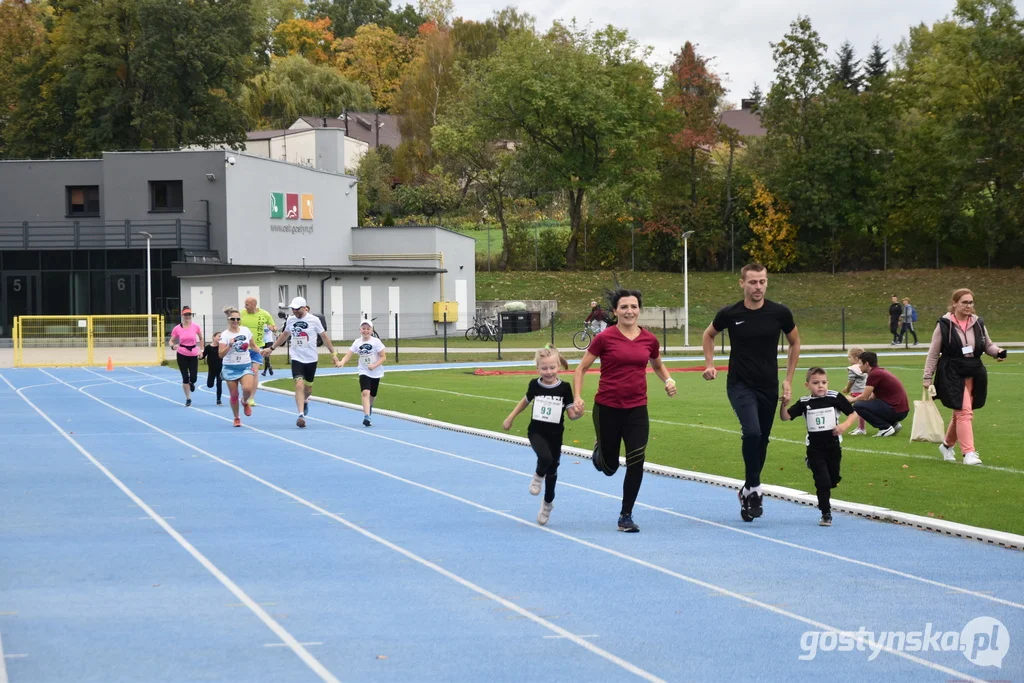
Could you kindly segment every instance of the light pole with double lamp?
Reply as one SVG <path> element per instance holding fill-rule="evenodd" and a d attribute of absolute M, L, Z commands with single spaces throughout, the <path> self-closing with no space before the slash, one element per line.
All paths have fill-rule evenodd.
<path fill-rule="evenodd" d="M 147 331 L 148 347 L 152 347 L 153 343 L 152 334 L 152 312 L 151 279 L 151 241 L 153 237 L 150 232 L 140 231 L 137 234 L 146 238 L 146 262 L 147 284 Z"/>
<path fill-rule="evenodd" d="M 689 317 L 688 294 L 688 240 L 694 233 L 693 229 L 682 233 L 681 237 L 683 241 L 684 248 L 683 259 L 684 289 L 684 314 L 685 318 L 684 325 L 684 346 L 689 347 Z"/>

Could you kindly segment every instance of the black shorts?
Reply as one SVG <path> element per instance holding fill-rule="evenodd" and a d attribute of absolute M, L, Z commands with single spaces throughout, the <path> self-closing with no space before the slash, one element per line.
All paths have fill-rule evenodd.
<path fill-rule="evenodd" d="M 362 391 L 369 390 L 371 396 L 376 396 L 381 378 L 373 378 L 360 374 L 359 377 L 360 390 Z"/>
<path fill-rule="evenodd" d="M 308 363 L 292 360 L 291 367 L 293 379 L 303 379 L 306 384 L 312 384 L 314 380 L 318 364 L 315 362 Z"/>

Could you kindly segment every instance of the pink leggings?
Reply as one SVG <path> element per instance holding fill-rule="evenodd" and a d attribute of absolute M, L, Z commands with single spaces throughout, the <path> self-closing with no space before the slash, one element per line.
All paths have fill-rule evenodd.
<path fill-rule="evenodd" d="M 858 422 L 858 428 L 862 430 L 866 428 L 866 422 L 862 417 Z M 851 397 L 858 397 L 862 395 L 862 392 L 851 392 Z"/>
<path fill-rule="evenodd" d="M 959 441 L 962 453 L 975 452 L 972 421 L 973 417 L 972 401 L 973 387 L 973 378 L 966 378 L 964 386 L 962 409 L 953 411 L 953 416 L 950 422 L 945 438 L 945 445 L 952 447 Z"/>

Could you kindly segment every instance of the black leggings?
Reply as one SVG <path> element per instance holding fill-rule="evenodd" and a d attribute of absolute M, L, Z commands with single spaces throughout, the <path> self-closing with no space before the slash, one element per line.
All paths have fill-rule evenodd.
<path fill-rule="evenodd" d="M 199 356 L 185 356 L 179 353 L 177 355 L 177 364 L 181 373 L 182 380 L 182 384 L 195 384 L 197 380 Z"/>
<path fill-rule="evenodd" d="M 266 355 L 263 360 L 264 364 L 264 372 L 268 372 L 272 370 L 271 359 L 271 355 Z M 263 349 L 271 348 L 273 346 L 273 342 L 269 342 L 264 344 Z"/>
<path fill-rule="evenodd" d="M 530 431 L 527 436 L 537 456 L 537 462 L 536 475 L 545 478 L 545 502 L 552 503 L 555 497 L 555 487 L 557 480 L 557 470 L 560 463 L 562 440 L 562 434 L 552 435 L 546 435 Z"/>
<path fill-rule="evenodd" d="M 222 379 L 220 375 L 220 369 L 213 370 L 212 368 L 208 370 L 208 375 L 206 384 L 208 388 L 213 388 L 216 384 L 216 397 L 217 401 L 220 401 L 222 397 Z"/>
<path fill-rule="evenodd" d="M 760 477 L 766 458 L 770 435 L 775 415 L 778 410 L 778 388 L 751 387 L 740 383 L 727 385 L 727 395 L 741 425 L 741 434 L 742 454 L 745 466 L 745 488 L 751 489 L 761 485 Z"/>
<path fill-rule="evenodd" d="M 626 471 L 623 487 L 623 497 L 621 514 L 631 514 L 642 483 L 646 447 L 649 437 L 649 419 L 646 405 L 625 409 L 608 407 L 595 402 L 593 412 L 593 418 L 598 448 L 605 466 L 613 472 L 619 467 L 620 442 L 625 443 L 626 461 Z"/>
<path fill-rule="evenodd" d="M 827 449 L 814 449 L 808 448 L 805 462 L 812 473 L 817 495 L 819 510 L 823 513 L 830 513 L 830 490 L 838 485 L 841 480 L 840 471 L 841 451 L 839 447 Z"/>

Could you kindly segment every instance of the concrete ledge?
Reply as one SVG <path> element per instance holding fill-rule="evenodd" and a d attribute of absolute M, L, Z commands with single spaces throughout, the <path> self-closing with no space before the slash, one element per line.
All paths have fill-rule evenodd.
<path fill-rule="evenodd" d="M 831 503 L 834 512 L 842 512 L 874 520 L 903 524 L 919 529 L 992 544 L 1015 550 L 1024 550 L 1024 536 L 896 511 L 881 507 L 833 499 Z M 529 441 L 525 438 L 499 432 L 464 426 L 387 410 L 382 408 L 374 413 L 443 429 L 475 435 L 529 447 Z M 646 462 L 644 471 L 654 474 L 729 488 L 738 491 L 744 482 L 739 479 L 687 470 Z M 787 487 L 767 485 L 761 485 L 766 496 L 814 507 L 818 502 L 815 494 Z M 314 396 L 310 400 L 360 411 L 362 405 Z M 564 445 L 561 452 L 576 457 L 591 459 L 592 451 Z M 292 396 L 295 392 L 269 387 L 261 387 L 261 391 L 266 391 Z M 620 456 L 620 464 L 625 465 L 625 459 Z"/>

